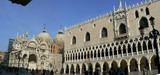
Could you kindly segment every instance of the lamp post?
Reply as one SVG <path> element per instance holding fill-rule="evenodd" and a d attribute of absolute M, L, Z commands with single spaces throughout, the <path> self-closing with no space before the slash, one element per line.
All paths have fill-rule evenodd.
<path fill-rule="evenodd" d="M 159 34 L 159 31 L 154 28 L 155 23 L 154 22 L 155 18 L 151 16 L 149 20 L 150 20 L 150 23 L 153 29 L 153 30 L 149 32 L 149 37 L 153 39 L 154 39 L 154 44 L 153 44 L 156 51 L 156 60 L 158 68 L 158 74 L 160 74 L 160 66 L 159 53 L 158 47 L 157 38 Z M 139 27 L 140 33 L 142 36 L 143 39 L 144 31 L 144 27 L 142 26 Z"/>

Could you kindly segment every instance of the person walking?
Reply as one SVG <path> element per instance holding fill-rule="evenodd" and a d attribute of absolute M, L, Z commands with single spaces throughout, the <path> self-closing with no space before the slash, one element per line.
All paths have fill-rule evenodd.
<path fill-rule="evenodd" d="M 145 68 L 143 70 L 143 75 L 147 75 L 147 72 Z"/>
<path fill-rule="evenodd" d="M 35 72 L 32 68 L 31 75 L 35 75 Z"/>
<path fill-rule="evenodd" d="M 53 70 L 51 70 L 50 75 L 53 75 Z"/>

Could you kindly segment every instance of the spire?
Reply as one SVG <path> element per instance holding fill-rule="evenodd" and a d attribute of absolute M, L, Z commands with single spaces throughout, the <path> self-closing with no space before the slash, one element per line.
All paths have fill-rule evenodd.
<path fill-rule="evenodd" d="M 46 24 L 44 24 L 44 27 L 43 32 L 46 32 Z"/>
<path fill-rule="evenodd" d="M 119 8 L 122 8 L 122 1 L 120 0 L 120 3 Z"/>
<path fill-rule="evenodd" d="M 125 9 L 127 9 L 127 3 L 125 1 Z"/>
<path fill-rule="evenodd" d="M 18 31 L 17 34 L 16 38 L 18 41 L 19 35 Z"/>
<path fill-rule="evenodd" d="M 28 30 L 26 30 L 25 36 L 28 37 Z"/>
<path fill-rule="evenodd" d="M 113 6 L 114 12 L 116 11 L 115 6 Z"/>
<path fill-rule="evenodd" d="M 19 35 L 18 31 L 17 33 L 17 36 L 16 37 L 20 36 Z"/>
<path fill-rule="evenodd" d="M 63 34 L 62 25 L 60 25 L 60 31 L 59 29 L 58 34 Z"/>

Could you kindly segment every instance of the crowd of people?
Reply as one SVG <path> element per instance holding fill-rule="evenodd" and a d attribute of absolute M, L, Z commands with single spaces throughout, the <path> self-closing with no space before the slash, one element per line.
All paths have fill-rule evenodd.
<path fill-rule="evenodd" d="M 125 69 L 121 68 L 115 69 L 112 68 L 108 71 L 103 71 L 102 73 L 100 69 L 98 69 L 94 72 L 90 72 L 86 71 L 85 70 L 84 75 L 128 75 L 128 71 L 126 67 Z"/>
<path fill-rule="evenodd" d="M 52 70 L 43 70 L 33 69 L 29 69 L 25 68 L 27 69 L 23 68 L 11 67 L 1 67 L 0 72 L 1 74 L 2 71 L 6 73 L 9 73 L 17 75 L 27 74 L 28 75 L 54 75 L 54 71 Z"/>

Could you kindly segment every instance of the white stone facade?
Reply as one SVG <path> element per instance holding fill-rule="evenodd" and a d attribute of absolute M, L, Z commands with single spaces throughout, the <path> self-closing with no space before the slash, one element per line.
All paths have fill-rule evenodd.
<path fill-rule="evenodd" d="M 30 40 L 28 40 L 28 32 L 26 32 L 26 34 L 19 37 L 18 34 L 13 44 L 13 49 L 10 53 L 9 58 L 9 66 L 12 67 L 20 67 L 24 68 L 33 69 L 44 70 L 42 69 L 49 70 L 53 70 L 59 73 L 61 71 L 62 65 L 62 55 L 60 54 L 55 54 L 51 53 L 51 48 L 50 43 L 51 39 L 49 34 L 45 32 L 47 31 L 44 28 L 43 32 L 38 35 L 37 38 L 34 38 L 34 37 Z"/>
<path fill-rule="evenodd" d="M 156 56 L 155 53 L 155 49 L 153 43 L 153 39 L 149 38 L 149 33 L 152 29 L 149 19 L 151 16 L 155 18 L 155 28 L 160 31 L 160 16 L 159 12 L 158 7 L 160 7 L 160 0 L 156 0 L 154 1 L 150 0 L 149 2 L 140 3 L 142 4 L 133 5 L 133 7 L 127 6 L 125 3 L 125 8 L 122 8 L 122 4 L 120 1 L 120 5 L 118 10 L 114 10 L 114 12 L 109 13 L 109 14 L 98 17 L 94 19 L 89 20 L 85 22 L 72 27 L 65 30 L 65 51 L 64 55 L 65 61 L 63 65 L 64 73 L 67 74 L 74 72 L 78 74 L 82 74 L 86 71 L 93 72 L 95 72 L 97 68 L 100 68 L 102 73 L 108 73 L 110 69 L 111 70 L 115 70 L 118 68 L 123 68 L 126 72 L 131 74 L 131 72 L 140 72 L 144 70 L 142 69 L 146 69 L 150 71 L 152 70 L 156 70 L 157 68 L 155 60 Z M 145 31 L 144 39 L 141 38 L 139 30 L 139 27 L 144 27 L 144 33 Z M 160 41 L 159 43 L 160 38 L 158 36 L 157 41 L 157 45 L 159 50 L 160 48 Z"/>

